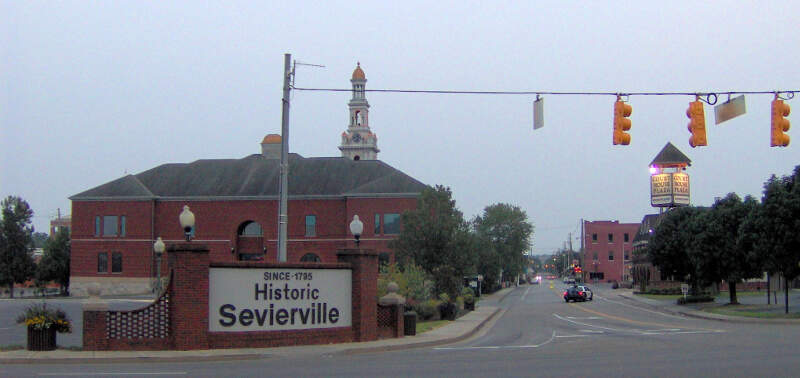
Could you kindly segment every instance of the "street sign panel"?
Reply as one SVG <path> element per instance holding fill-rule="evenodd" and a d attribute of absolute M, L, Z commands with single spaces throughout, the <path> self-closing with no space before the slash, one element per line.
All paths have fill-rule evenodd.
<path fill-rule="evenodd" d="M 715 106 L 714 110 L 715 114 L 715 124 L 719 124 L 723 122 L 744 114 L 746 113 L 745 99 L 743 95 L 734 98 L 729 100 L 722 104 Z"/>
<path fill-rule="evenodd" d="M 537 99 L 533 102 L 533 108 L 534 130 L 544 127 L 543 112 L 543 98 L 539 98 L 537 95 Z"/>

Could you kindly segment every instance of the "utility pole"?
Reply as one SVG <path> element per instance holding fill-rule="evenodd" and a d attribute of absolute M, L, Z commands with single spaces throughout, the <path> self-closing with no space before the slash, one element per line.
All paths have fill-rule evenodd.
<path fill-rule="evenodd" d="M 281 154 L 280 165 L 279 211 L 278 222 L 278 253 L 277 258 L 278 262 L 287 262 L 287 246 L 288 204 L 288 151 L 289 129 L 290 91 L 290 79 L 292 74 L 291 63 L 291 54 L 285 54 L 283 95 L 282 102 Z"/>

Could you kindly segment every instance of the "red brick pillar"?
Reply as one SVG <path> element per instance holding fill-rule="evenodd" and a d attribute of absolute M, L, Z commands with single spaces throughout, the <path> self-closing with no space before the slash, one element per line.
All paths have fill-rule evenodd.
<path fill-rule="evenodd" d="M 85 303 L 83 306 L 83 350 L 89 350 L 93 351 L 104 350 L 108 350 L 108 341 L 106 333 L 107 326 L 106 322 L 107 310 L 107 304 L 103 303 Z"/>
<path fill-rule="evenodd" d="M 351 249 L 344 249 L 337 253 L 338 261 L 351 264 L 352 268 L 352 324 L 354 341 L 371 341 L 377 339 L 377 297 L 378 261 L 378 253 L 373 250 Z"/>
<path fill-rule="evenodd" d="M 168 256 L 169 266 L 173 273 L 170 283 L 170 304 L 169 311 L 170 327 L 169 331 L 172 342 L 172 348 L 179 350 L 208 349 L 208 324 L 209 259 L 209 251 L 206 245 L 190 243 L 181 243 L 168 246 Z"/>

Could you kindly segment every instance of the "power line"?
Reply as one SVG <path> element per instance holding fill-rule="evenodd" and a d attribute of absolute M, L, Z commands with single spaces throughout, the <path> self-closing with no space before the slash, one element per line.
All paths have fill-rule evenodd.
<path fill-rule="evenodd" d="M 800 93 L 800 90 L 776 90 L 754 91 L 726 91 L 704 92 L 597 92 L 543 91 L 478 91 L 456 90 L 426 90 L 404 89 L 362 89 L 362 91 L 369 92 L 427 94 L 457 94 L 480 95 L 580 95 L 591 96 L 595 95 L 602 96 L 696 96 L 750 94 L 785 94 L 792 98 L 795 93 Z M 328 88 L 314 88 L 292 87 L 292 89 L 300 91 L 337 92 L 349 92 L 354 89 Z"/>

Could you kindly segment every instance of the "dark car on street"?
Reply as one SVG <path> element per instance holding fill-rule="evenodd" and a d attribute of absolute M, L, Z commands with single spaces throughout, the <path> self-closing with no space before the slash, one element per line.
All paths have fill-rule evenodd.
<path fill-rule="evenodd" d="M 567 288 L 563 295 L 565 302 L 569 302 L 571 300 L 576 302 L 579 301 L 587 301 L 587 293 L 583 291 L 577 286 L 573 286 L 568 288 Z"/>

